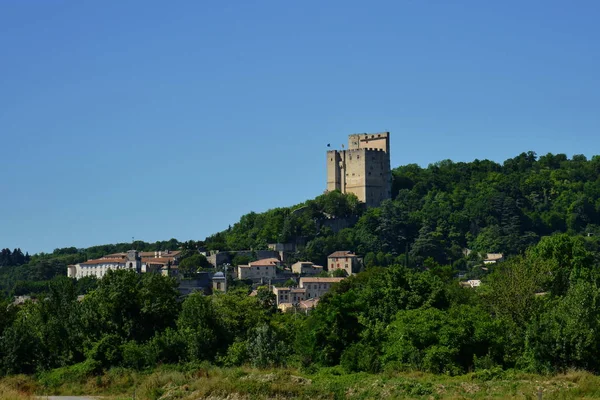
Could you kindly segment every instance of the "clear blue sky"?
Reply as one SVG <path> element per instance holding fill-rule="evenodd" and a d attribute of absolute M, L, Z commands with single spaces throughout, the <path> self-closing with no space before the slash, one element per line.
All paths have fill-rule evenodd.
<path fill-rule="evenodd" d="M 19 247 L 31 253 L 69 246 L 81 247 L 132 240 L 203 239 L 237 221 L 244 213 L 295 204 L 322 193 L 325 187 L 325 154 L 327 142 L 338 148 L 350 133 L 392 131 L 392 166 L 413 163 L 424 165 L 444 159 L 459 161 L 488 158 L 498 162 L 526 151 L 595 155 L 600 144 L 600 1 L 521 1 L 441 0 L 341 1 L 114 1 L 4 0 L 0 2 L 0 227 L 0 247 Z"/>

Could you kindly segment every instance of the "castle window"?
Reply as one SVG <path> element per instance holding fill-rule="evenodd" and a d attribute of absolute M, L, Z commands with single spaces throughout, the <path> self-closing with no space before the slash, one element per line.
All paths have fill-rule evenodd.
<path fill-rule="evenodd" d="M 368 172 L 369 177 L 371 174 L 371 172 Z"/>

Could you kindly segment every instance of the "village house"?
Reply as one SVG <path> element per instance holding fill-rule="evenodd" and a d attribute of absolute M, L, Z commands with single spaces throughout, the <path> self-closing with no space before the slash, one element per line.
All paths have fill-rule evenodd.
<path fill-rule="evenodd" d="M 323 271 L 323 267 L 318 265 L 313 264 L 312 262 L 304 261 L 295 262 L 291 267 L 293 273 L 303 275 L 316 275 Z"/>
<path fill-rule="evenodd" d="M 344 270 L 348 276 L 359 272 L 360 266 L 360 261 L 358 257 L 353 253 L 349 251 L 336 251 L 328 256 L 328 269 L 330 272 L 338 270 Z"/>
<path fill-rule="evenodd" d="M 332 285 L 341 281 L 345 278 L 341 277 L 302 277 L 299 281 L 299 287 L 306 290 L 306 299 L 318 298 L 320 297 L 329 291 Z"/>
<path fill-rule="evenodd" d="M 277 269 L 281 264 L 281 260 L 274 258 L 269 258 L 252 262 L 247 265 L 238 265 L 238 279 L 241 280 L 264 281 L 276 278 Z"/>
<path fill-rule="evenodd" d="M 291 308 L 296 307 L 307 310 L 316 306 L 319 298 L 330 290 L 332 285 L 339 282 L 345 278 L 340 277 L 334 278 L 304 277 L 300 279 L 299 288 L 283 287 L 273 287 L 272 290 L 276 297 L 276 302 L 277 306 L 280 310 L 285 311 Z"/>
<path fill-rule="evenodd" d="M 279 287 L 273 287 L 273 292 L 276 297 L 276 302 L 277 306 L 286 303 L 297 304 L 301 301 L 305 300 L 306 296 L 306 290 L 301 288 Z"/>

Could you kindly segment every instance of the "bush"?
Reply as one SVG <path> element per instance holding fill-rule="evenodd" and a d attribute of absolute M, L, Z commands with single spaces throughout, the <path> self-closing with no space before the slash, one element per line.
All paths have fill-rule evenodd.
<path fill-rule="evenodd" d="M 373 347 L 359 342 L 352 345 L 347 348 L 342 355 L 341 358 L 340 364 L 346 372 L 363 372 L 376 373 L 380 371 L 381 365 L 377 349 L 373 348 Z"/>

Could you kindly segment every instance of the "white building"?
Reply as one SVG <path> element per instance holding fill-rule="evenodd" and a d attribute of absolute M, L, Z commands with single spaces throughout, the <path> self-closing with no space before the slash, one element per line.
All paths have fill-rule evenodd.
<path fill-rule="evenodd" d="M 177 265 L 177 257 L 180 252 L 173 252 L 177 254 L 172 257 L 165 257 L 166 253 L 161 254 L 153 252 L 140 253 L 135 250 L 131 250 L 125 253 L 119 253 L 113 254 L 74 265 L 67 266 L 67 276 L 71 278 L 80 279 L 84 277 L 93 276 L 100 279 L 110 270 L 132 270 L 138 273 L 159 273 L 163 275 L 176 275 L 178 270 Z M 140 254 L 147 254 L 149 257 L 141 257 Z"/>
<path fill-rule="evenodd" d="M 318 302 L 319 297 L 329 291 L 333 284 L 337 283 L 344 279 L 343 277 L 331 278 L 322 278 L 304 277 L 300 279 L 300 284 L 298 288 L 284 287 L 273 287 L 272 291 L 275 295 L 278 308 L 285 311 L 294 307 L 306 308 L 307 309 L 314 307 Z"/>

